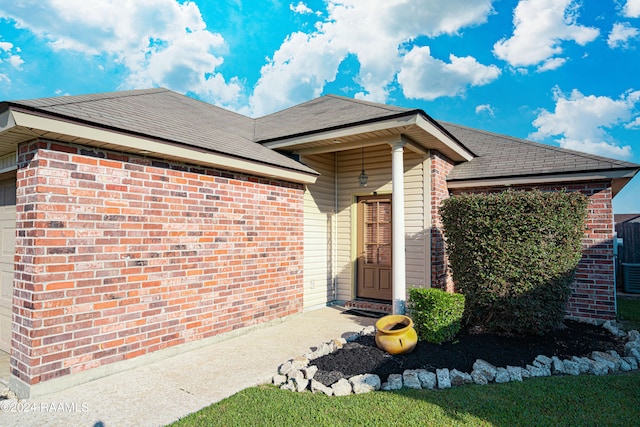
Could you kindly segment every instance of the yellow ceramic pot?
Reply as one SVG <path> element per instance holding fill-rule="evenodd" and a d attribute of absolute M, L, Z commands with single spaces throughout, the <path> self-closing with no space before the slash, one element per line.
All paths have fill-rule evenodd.
<path fill-rule="evenodd" d="M 381 349 L 391 354 L 402 354 L 411 352 L 415 347 L 417 343 L 417 334 L 414 328 L 412 319 L 404 315 L 389 315 L 383 317 L 376 322 L 376 332 L 375 341 L 377 346 Z"/>

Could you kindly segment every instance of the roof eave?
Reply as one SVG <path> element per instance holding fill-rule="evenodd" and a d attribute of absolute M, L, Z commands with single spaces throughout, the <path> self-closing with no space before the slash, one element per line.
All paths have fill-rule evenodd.
<path fill-rule="evenodd" d="M 634 167 L 632 168 L 626 168 L 568 173 L 545 174 L 513 176 L 451 180 L 447 180 L 447 188 L 455 190 L 460 190 L 483 187 L 506 187 L 524 185 L 558 184 L 567 183 L 593 181 L 612 181 L 612 191 L 614 197 L 640 170 L 640 168 Z"/>
<path fill-rule="evenodd" d="M 21 128 L 30 130 L 35 133 L 33 139 L 39 136 L 47 140 L 46 134 L 64 135 L 73 139 L 82 140 L 84 144 L 110 149 L 114 149 L 144 156 L 152 155 L 173 160 L 194 164 L 305 184 L 310 184 L 315 182 L 319 174 L 314 171 L 295 170 L 278 166 L 193 147 L 183 144 L 171 142 L 133 134 L 122 131 L 108 129 L 74 121 L 70 119 L 64 120 L 58 117 L 51 117 L 38 111 L 33 111 L 9 104 L 9 108 L 0 115 L 0 132 L 7 131 L 13 128 Z"/>
<path fill-rule="evenodd" d="M 456 163 L 472 160 L 476 156 L 440 125 L 421 110 L 411 110 L 406 112 L 366 121 L 357 122 L 301 134 L 259 141 L 263 145 L 271 149 L 304 153 L 306 145 L 324 141 L 332 141 L 336 144 L 325 149 L 313 148 L 306 154 L 343 150 L 361 147 L 362 143 L 347 144 L 341 143 L 341 139 L 356 135 L 378 132 L 412 126 L 417 126 L 423 131 L 432 136 L 440 143 L 437 149 Z M 434 147 L 422 147 L 428 149 Z"/>

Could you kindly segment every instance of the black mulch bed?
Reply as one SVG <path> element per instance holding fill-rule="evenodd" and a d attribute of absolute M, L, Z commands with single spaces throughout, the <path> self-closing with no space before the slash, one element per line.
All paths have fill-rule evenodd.
<path fill-rule="evenodd" d="M 463 372 L 471 373 L 473 363 L 478 359 L 482 359 L 498 367 L 515 366 L 523 367 L 532 363 L 537 355 L 557 356 L 561 359 L 569 359 L 573 356 L 589 356 L 592 351 L 616 350 L 619 354 L 623 354 L 625 340 L 614 336 L 602 327 L 566 320 L 563 328 L 543 336 L 503 336 L 485 333 L 474 334 L 465 329 L 460 332 L 455 342 L 436 344 L 419 341 L 413 352 L 403 355 L 391 355 L 377 348 L 373 336 L 363 336 L 352 342 L 347 343 L 343 348 L 329 355 L 314 360 L 310 363 L 320 368 L 313 378 L 325 385 L 329 386 L 340 379 L 367 373 L 377 374 L 384 382 L 392 372 L 400 374 L 405 370 L 423 368 L 433 372 L 438 368 L 456 369 Z"/>

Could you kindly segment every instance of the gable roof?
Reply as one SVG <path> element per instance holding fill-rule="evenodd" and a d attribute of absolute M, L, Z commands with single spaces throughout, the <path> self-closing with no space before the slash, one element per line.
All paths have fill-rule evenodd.
<path fill-rule="evenodd" d="M 254 120 L 241 115 L 162 88 L 76 96 L 68 96 L 7 102 L 7 106 L 37 114 L 102 127 L 109 130 L 122 131 L 145 138 L 180 144 L 245 159 L 314 174 L 311 169 L 294 160 L 254 142 Z"/>
<path fill-rule="evenodd" d="M 436 149 L 455 161 L 459 162 L 473 159 L 473 153 L 436 121 L 420 109 L 404 108 L 333 95 L 326 95 L 272 114 L 256 119 L 256 140 L 271 148 L 303 153 L 331 152 L 356 148 L 369 145 L 374 141 L 389 141 L 403 137 L 410 143 L 409 148 L 419 152 L 428 149 Z"/>
<path fill-rule="evenodd" d="M 257 119 L 253 119 L 162 88 L 98 94 L 5 102 L 0 104 L 0 153 L 15 151 L 15 142 L 40 137 L 121 149 L 141 153 L 156 153 L 166 158 L 189 161 L 269 176 L 288 178 L 298 182 L 314 182 L 317 172 L 275 150 L 307 154 L 351 149 L 401 138 L 415 151 L 424 153 L 428 149 L 438 150 L 457 163 L 446 179 L 452 189 L 505 182 L 530 183 L 534 180 L 614 179 L 614 194 L 640 170 L 640 165 L 560 148 L 435 120 L 419 109 L 404 108 L 332 95 L 327 95 Z M 124 148 L 122 141 L 130 136 L 134 141 Z M 74 125 L 77 134 L 64 134 Z M 91 133 L 86 129 L 99 129 L 98 133 Z M 13 122 L 6 117 L 12 113 Z"/>
<path fill-rule="evenodd" d="M 256 119 L 256 140 L 263 143 L 273 140 L 311 134 L 326 130 L 336 129 L 360 123 L 367 123 L 380 120 L 415 114 L 421 110 L 410 109 L 348 98 L 335 95 L 326 95 Z"/>

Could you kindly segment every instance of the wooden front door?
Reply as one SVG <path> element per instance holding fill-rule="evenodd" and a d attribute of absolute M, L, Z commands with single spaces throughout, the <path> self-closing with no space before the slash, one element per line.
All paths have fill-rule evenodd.
<path fill-rule="evenodd" d="M 367 196 L 358 198 L 358 240 L 357 297 L 384 300 L 392 300 L 392 242 L 391 201 L 390 194 L 386 196 Z"/>

